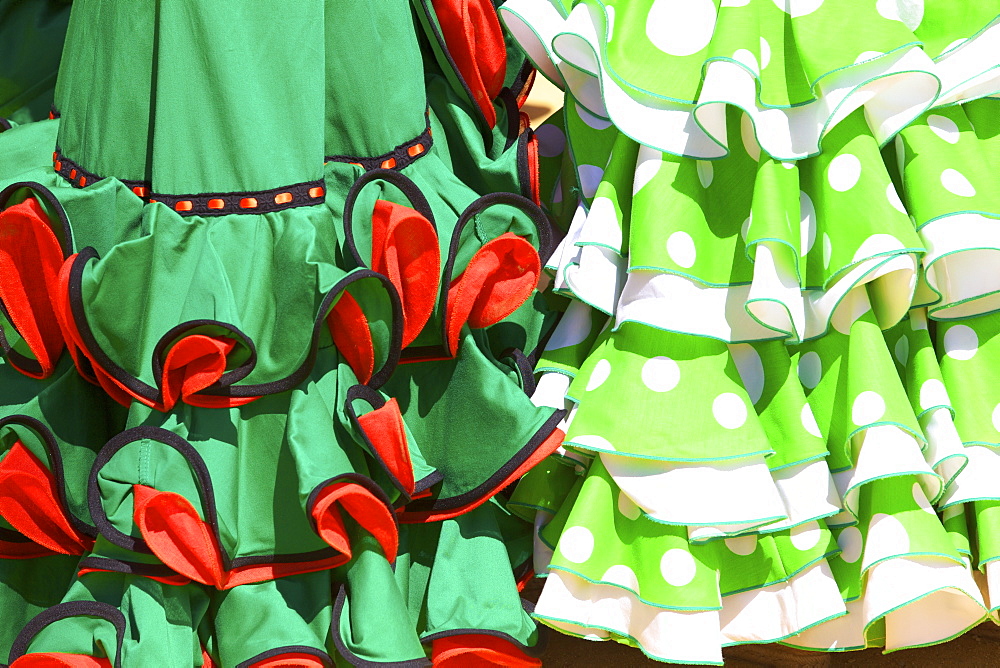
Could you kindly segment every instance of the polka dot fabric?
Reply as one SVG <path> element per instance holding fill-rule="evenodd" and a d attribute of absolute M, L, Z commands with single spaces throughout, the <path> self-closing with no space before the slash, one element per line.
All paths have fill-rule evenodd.
<path fill-rule="evenodd" d="M 536 572 L 549 575 L 534 616 L 563 633 L 633 645 L 653 659 L 683 663 L 721 663 L 721 646 L 774 641 L 812 650 L 915 647 L 945 641 L 989 618 L 1000 621 L 1000 395 L 995 389 L 1000 321 L 994 255 L 1000 248 L 1000 206 L 990 182 L 1000 159 L 1000 56 L 988 45 L 1000 35 L 998 9 L 982 2 L 955 7 L 923 1 L 724 0 L 564 0 L 550 3 L 507 0 L 499 12 L 541 72 L 567 92 L 559 143 L 564 147 L 562 207 L 574 198 L 577 211 L 549 264 L 553 292 L 571 300 L 565 318 L 536 369 L 548 387 L 558 373 L 563 394 L 545 390 L 546 402 L 570 409 L 562 452 L 515 491 L 515 511 L 536 522 Z"/>

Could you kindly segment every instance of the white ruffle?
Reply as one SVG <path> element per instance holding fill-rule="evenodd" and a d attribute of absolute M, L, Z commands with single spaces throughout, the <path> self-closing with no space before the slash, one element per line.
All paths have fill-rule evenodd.
<path fill-rule="evenodd" d="M 658 660 L 679 663 L 697 663 L 722 664 L 720 636 L 720 612 L 716 610 L 684 611 L 654 607 L 641 601 L 630 591 L 613 585 L 592 583 L 570 573 L 554 570 L 548 576 L 533 615 L 551 626 L 568 633 L 594 640 L 609 640 L 613 635 L 633 638 L 645 654 Z"/>
<path fill-rule="evenodd" d="M 674 525 L 687 525 L 692 539 L 704 539 L 740 533 L 786 517 L 786 510 L 762 456 L 710 462 L 668 462 L 630 457 L 602 452 L 599 456 L 615 482 L 627 496 L 653 520 Z"/>
<path fill-rule="evenodd" d="M 725 106 L 742 107 L 752 124 L 757 143 L 772 157 L 783 160 L 799 159 L 819 153 L 823 135 L 853 111 L 863 105 L 868 123 L 878 143 L 883 143 L 933 104 L 958 101 L 996 92 L 995 75 L 987 64 L 1000 62 L 989 29 L 934 63 L 918 46 L 908 46 L 826 74 L 815 85 L 816 101 L 789 108 L 770 108 L 759 103 L 756 72 L 730 59 L 709 61 L 697 102 L 674 101 L 633 88 L 625 89 L 609 75 L 602 46 L 606 39 L 607 14 L 598 7 L 581 2 L 564 18 L 552 4 L 535 0 L 509 0 L 499 9 L 507 26 L 541 72 L 598 117 L 609 118 L 621 130 L 642 143 L 673 154 L 701 158 L 721 158 L 728 153 Z"/>
<path fill-rule="evenodd" d="M 757 341 L 787 338 L 790 344 L 822 336 L 831 326 L 845 335 L 854 321 L 869 310 L 874 310 L 879 325 L 885 328 L 897 323 L 909 310 L 916 281 L 916 259 L 901 243 L 888 235 L 875 235 L 887 237 L 865 249 L 865 257 L 852 266 L 825 290 L 799 290 L 792 287 L 797 278 L 777 271 L 777 265 L 767 263 L 771 256 L 763 246 L 758 248 L 761 270 L 756 267 L 753 284 L 721 287 L 709 287 L 687 277 L 670 273 L 635 270 L 629 273 L 616 308 L 616 323 L 639 322 L 661 329 L 733 342 Z"/>
<path fill-rule="evenodd" d="M 1000 452 L 991 447 L 979 445 L 967 445 L 962 452 L 968 457 L 968 464 L 956 477 L 945 493 L 938 505 L 942 508 L 956 504 L 979 500 L 1000 500 L 1000 488 L 997 483 L 1000 478 Z"/>
<path fill-rule="evenodd" d="M 940 295 L 940 302 L 931 307 L 934 317 L 940 319 L 955 319 L 968 317 L 1000 309 L 1000 274 L 994 269 L 1000 259 L 1000 220 L 977 213 L 959 213 L 931 221 L 920 229 L 920 235 L 927 247 L 927 253 L 923 260 L 928 285 Z"/>

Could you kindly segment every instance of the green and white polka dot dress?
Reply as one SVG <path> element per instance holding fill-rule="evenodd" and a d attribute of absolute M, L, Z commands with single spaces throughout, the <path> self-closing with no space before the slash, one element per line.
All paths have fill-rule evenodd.
<path fill-rule="evenodd" d="M 535 403 L 569 409 L 561 451 L 521 481 L 513 505 L 536 524 L 535 571 L 548 577 L 534 616 L 566 634 L 630 644 L 662 662 L 718 664 L 728 644 L 776 642 L 830 652 L 879 646 L 892 650 L 943 642 L 988 619 L 1000 620 L 1000 392 L 993 380 L 1000 366 L 1000 199 L 995 183 L 1000 155 L 1000 1 L 903 0 L 506 0 L 500 14 L 541 72 L 566 91 L 566 109 L 537 132 L 550 210 L 559 216 L 576 206 L 565 237 L 548 263 L 552 292 L 571 299 L 540 363 Z"/>

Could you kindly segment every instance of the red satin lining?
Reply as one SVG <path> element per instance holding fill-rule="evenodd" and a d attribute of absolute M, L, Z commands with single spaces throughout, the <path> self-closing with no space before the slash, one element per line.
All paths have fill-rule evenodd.
<path fill-rule="evenodd" d="M 298 652 L 290 652 L 292 653 L 283 654 L 253 663 L 250 668 L 325 668 L 325 664 L 314 655 Z"/>
<path fill-rule="evenodd" d="M 464 634 L 440 638 L 433 641 L 432 660 L 434 668 L 495 668 L 499 666 L 514 668 L 536 668 L 542 665 L 541 660 L 528 656 L 518 647 L 510 641 L 487 634 Z"/>
<path fill-rule="evenodd" d="M 532 201 L 537 205 L 541 206 L 540 187 L 540 170 L 538 148 L 539 139 L 533 134 L 528 141 L 527 150 L 527 156 L 529 179 L 529 188 Z"/>
<path fill-rule="evenodd" d="M 12 663 L 10 668 L 112 668 L 112 664 L 107 658 L 98 658 L 87 655 L 64 653 L 33 653 L 23 655 Z"/>
<path fill-rule="evenodd" d="M 396 398 L 391 398 L 382 407 L 360 416 L 357 420 L 386 468 L 402 484 L 407 495 L 412 497 L 415 485 L 415 480 L 402 417 Z"/>
<path fill-rule="evenodd" d="M 494 5 L 490 0 L 433 0 L 434 9 L 440 24 L 446 46 L 460 73 L 491 128 L 496 125 L 496 113 L 491 102 L 499 93 L 503 85 L 507 59 L 504 38 Z"/>
<path fill-rule="evenodd" d="M 345 555 L 349 559 L 352 555 L 342 511 L 346 513 L 357 523 L 376 538 L 389 562 L 395 562 L 398 550 L 398 530 L 391 509 L 367 489 L 356 483 L 350 482 L 336 482 L 329 485 L 318 494 L 312 510 L 312 516 L 316 524 L 317 531 L 324 541 Z"/>
<path fill-rule="evenodd" d="M 49 220 L 37 200 L 29 198 L 0 212 L 0 277 L 0 298 L 7 310 L 13 324 L 41 367 L 41 374 L 18 368 L 20 372 L 35 378 L 44 378 L 50 375 L 64 347 L 64 341 L 55 315 L 53 302 L 59 285 L 58 277 L 60 268 L 63 263 L 63 253 Z"/>
<path fill-rule="evenodd" d="M 422 511 L 410 512 L 401 507 L 397 512 L 397 517 L 400 522 L 410 524 L 440 521 L 452 518 L 465 513 L 481 505 L 504 488 L 522 476 L 529 470 L 558 448 L 563 442 L 565 435 L 561 430 L 557 429 L 552 432 L 526 460 L 509 475 L 475 500 L 461 507 L 440 511 Z"/>
<path fill-rule="evenodd" d="M 70 523 L 58 499 L 57 485 L 53 473 L 18 440 L 0 463 L 0 514 L 19 532 L 36 543 L 55 552 L 74 555 L 82 554 L 93 546 L 93 540 L 75 530 Z"/>
<path fill-rule="evenodd" d="M 229 589 L 236 586 L 270 580 L 286 576 L 330 569 L 346 563 L 347 559 L 341 556 L 308 562 L 276 563 L 238 567 L 227 571 L 223 568 L 221 550 L 210 526 L 202 519 L 189 501 L 179 494 L 161 491 L 139 485 L 133 485 L 134 500 L 134 520 L 148 546 L 162 562 L 180 574 L 198 582 L 222 589 Z"/>
<path fill-rule="evenodd" d="M 351 367 L 360 383 L 368 383 L 374 372 L 375 352 L 367 318 L 360 306 L 350 293 L 344 292 L 326 319 L 336 347 Z"/>
<path fill-rule="evenodd" d="M 431 316 L 436 301 L 440 278 L 440 253 L 436 231 L 430 221 L 412 208 L 383 200 L 377 200 L 372 217 L 372 269 L 388 277 L 400 296 L 403 312 L 403 331 L 402 348 L 406 347 L 416 338 Z"/>
<path fill-rule="evenodd" d="M 541 270 L 541 265 L 537 251 L 528 241 L 512 233 L 506 233 L 487 243 L 477 251 L 463 273 L 452 282 L 449 292 L 446 322 L 449 349 L 452 354 L 457 354 L 458 342 L 462 326 L 467 320 L 472 328 L 482 328 L 498 322 L 512 313 L 530 297 L 532 291 L 537 285 Z"/>

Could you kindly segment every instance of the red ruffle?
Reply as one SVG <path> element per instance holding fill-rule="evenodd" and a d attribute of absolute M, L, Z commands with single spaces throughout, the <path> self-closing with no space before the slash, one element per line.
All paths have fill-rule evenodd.
<path fill-rule="evenodd" d="M 360 306 L 350 293 L 344 292 L 326 319 L 336 347 L 351 367 L 360 383 L 368 383 L 374 372 L 375 352 L 367 318 Z"/>
<path fill-rule="evenodd" d="M 475 102 L 482 112 L 491 128 L 496 125 L 496 115 L 492 102 L 503 87 L 507 62 L 506 47 L 503 34 L 494 5 L 490 0 L 432 0 L 448 51 L 458 70 L 471 92 Z"/>
<path fill-rule="evenodd" d="M 65 344 L 55 313 L 54 303 L 59 285 L 59 272 L 63 262 L 63 253 L 49 219 L 35 198 L 29 198 L 0 212 L 0 277 L 0 297 L 14 326 L 41 367 L 40 373 L 16 367 L 24 374 L 36 378 L 44 378 L 51 374 Z"/>
<path fill-rule="evenodd" d="M 483 328 L 498 322 L 512 313 L 528 299 L 537 285 L 541 270 L 541 264 L 537 251 L 527 240 L 512 233 L 506 233 L 487 243 L 477 251 L 463 273 L 452 281 L 449 291 L 446 327 L 449 349 L 452 354 L 457 354 L 458 342 L 462 326 L 466 321 L 474 328 Z"/>
<path fill-rule="evenodd" d="M 412 208 L 383 200 L 377 200 L 372 217 L 372 269 L 388 277 L 400 296 L 403 313 L 403 329 L 402 348 L 408 346 L 418 335 L 431 316 L 437 297 L 440 279 L 440 253 L 436 231 L 428 219 Z"/>
<path fill-rule="evenodd" d="M 412 498 L 415 485 L 414 473 L 407 442 L 402 416 L 396 398 L 391 398 L 381 407 L 358 417 L 359 423 L 384 465 L 403 487 L 403 491 Z"/>
<path fill-rule="evenodd" d="M 432 663 L 435 668 L 495 668 L 499 666 L 514 668 L 537 668 L 543 664 L 539 659 L 528 656 L 512 642 L 488 634 L 464 634 L 440 638 L 433 641 Z"/>
<path fill-rule="evenodd" d="M 398 529 L 391 509 L 371 492 L 357 483 L 342 481 L 330 484 L 320 491 L 312 508 L 312 516 L 316 524 L 317 531 L 324 541 L 345 555 L 345 561 L 350 559 L 352 553 L 342 512 L 346 512 L 357 524 L 374 536 L 381 546 L 388 561 L 395 562 L 398 550 Z"/>
<path fill-rule="evenodd" d="M 93 546 L 93 539 L 74 530 L 59 500 L 56 481 L 52 472 L 18 440 L 0 462 L 0 514 L 21 534 L 38 544 L 55 552 L 74 555 L 81 555 Z"/>
<path fill-rule="evenodd" d="M 21 656 L 11 664 L 11 668 L 112 668 L 112 664 L 107 658 L 98 658 L 87 655 L 64 653 L 32 653 Z"/>
<path fill-rule="evenodd" d="M 253 663 L 250 668 L 325 668 L 326 664 L 317 657 L 313 655 L 299 652 L 291 652 L 266 659 Z"/>

